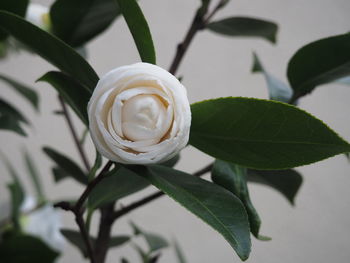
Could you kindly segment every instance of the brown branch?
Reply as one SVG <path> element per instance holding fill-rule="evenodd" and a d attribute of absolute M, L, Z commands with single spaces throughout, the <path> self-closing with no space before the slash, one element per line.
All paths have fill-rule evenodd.
<path fill-rule="evenodd" d="M 194 37 L 198 31 L 204 29 L 207 24 L 208 24 L 210 20 L 215 14 L 222 6 L 224 1 L 222 0 L 221 0 L 208 16 L 206 16 L 207 11 L 203 12 L 204 13 L 197 11 L 190 27 L 185 36 L 184 40 L 180 43 L 178 44 L 176 52 L 173 60 L 171 65 L 168 71 L 174 75 L 175 75 L 183 58 L 191 43 Z"/>
<path fill-rule="evenodd" d="M 71 133 L 75 144 L 80 156 L 82 161 L 83 161 L 85 167 L 89 172 L 90 170 L 90 165 L 82 146 L 80 143 L 78 136 L 74 127 L 73 122 L 70 115 L 66 105 L 62 97 L 60 95 L 59 97 L 59 101 L 61 105 L 63 114 L 66 120 Z"/>
<path fill-rule="evenodd" d="M 60 208 L 66 211 L 71 211 L 75 215 L 75 219 L 81 233 L 87 250 L 88 255 L 92 263 L 102 262 L 104 261 L 97 261 L 97 254 L 94 252 L 93 245 L 90 238 L 83 219 L 84 208 L 84 204 L 88 197 L 91 192 L 100 181 L 102 181 L 106 174 L 109 170 L 113 163 L 112 161 L 108 161 L 107 163 L 98 175 L 89 183 L 84 191 L 81 195 L 77 202 L 73 206 L 68 202 L 61 202 L 54 204 L 54 208 Z M 113 210 L 110 214 L 112 214 Z"/>
<path fill-rule="evenodd" d="M 113 220 L 117 220 L 117 219 L 134 210 L 152 201 L 157 199 L 162 196 L 165 195 L 163 191 L 157 191 L 147 196 L 142 199 L 122 208 L 114 213 L 113 218 Z M 195 176 L 199 177 L 211 171 L 213 164 L 209 164 L 192 175 Z"/>

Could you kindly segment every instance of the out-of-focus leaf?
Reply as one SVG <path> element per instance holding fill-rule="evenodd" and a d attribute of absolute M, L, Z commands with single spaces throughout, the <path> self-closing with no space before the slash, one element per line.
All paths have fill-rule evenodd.
<path fill-rule="evenodd" d="M 192 119 L 190 138 L 190 144 L 213 157 L 247 167 L 258 169 L 284 169 L 313 163 L 350 150 L 350 145 L 321 121 L 304 111 L 294 106 L 278 102 L 248 98 L 220 98 L 196 103 L 191 105 Z"/>
<path fill-rule="evenodd" d="M 52 85 L 63 98 L 71 107 L 75 112 L 79 118 L 83 121 L 84 124 L 88 125 L 87 106 L 88 102 L 91 96 L 91 92 L 87 90 L 75 80 L 64 73 L 60 72 L 50 71 L 43 76 L 37 81 L 44 81 Z"/>
<path fill-rule="evenodd" d="M 177 259 L 178 263 L 187 263 L 187 260 L 186 260 L 183 252 L 180 246 L 176 240 L 174 242 L 174 246 L 175 252 Z"/>
<path fill-rule="evenodd" d="M 0 10 L 4 10 L 18 15 L 22 17 L 24 17 L 26 13 L 27 8 L 29 1 L 30 0 L 1 0 L 0 3 Z M 0 29 L 0 41 L 1 41 L 7 38 L 8 34 L 7 32 Z"/>
<path fill-rule="evenodd" d="M 87 252 L 86 246 L 80 232 L 76 231 L 77 230 L 65 229 L 61 229 L 61 232 L 64 237 L 81 252 L 84 257 L 87 258 L 88 255 Z M 90 237 L 90 238 L 94 243 L 95 241 L 94 239 Z"/>
<path fill-rule="evenodd" d="M 267 85 L 269 91 L 269 95 L 270 99 L 274 100 L 288 103 L 292 97 L 293 93 L 292 89 L 285 83 L 275 77 L 265 70 L 257 55 L 253 52 L 253 58 L 254 60 L 253 65 L 252 72 L 260 72 L 264 75 Z"/>
<path fill-rule="evenodd" d="M 273 43 L 276 43 L 276 38 L 278 27 L 276 23 L 269 21 L 255 18 L 245 17 L 231 17 L 221 20 L 212 22 L 207 25 L 207 28 L 213 32 L 229 36 L 238 37 L 259 37 L 267 40 Z"/>
<path fill-rule="evenodd" d="M 158 250 L 168 247 L 169 245 L 166 239 L 157 234 L 142 230 L 132 222 L 129 224 L 132 226 L 135 235 L 142 235 L 145 239 L 148 245 L 149 249 L 149 254 Z"/>
<path fill-rule="evenodd" d="M 248 218 L 244 207 L 238 198 L 225 189 L 212 183 L 192 175 L 163 166 L 152 165 L 147 167 L 147 171 L 139 174 L 142 176 L 173 199 L 178 202 L 191 212 L 196 215 L 223 236 L 237 253 L 242 260 L 247 259 L 249 255 L 251 246 L 250 239 Z"/>
<path fill-rule="evenodd" d="M 199 15 L 202 16 L 206 14 L 208 10 L 211 0 L 201 0 L 202 3 L 198 11 Z"/>
<path fill-rule="evenodd" d="M 152 38 L 151 33 L 146 20 L 136 0 L 115 0 L 119 3 L 120 10 L 123 15 L 131 33 L 133 37 L 141 58 L 143 62 L 151 63 L 152 64 L 156 64 L 156 56 Z"/>
<path fill-rule="evenodd" d="M 87 175 L 89 181 L 90 181 L 95 177 L 97 170 L 101 167 L 102 163 L 102 158 L 101 154 L 97 151 L 96 150 L 96 155 L 94 164 L 90 171 L 89 170 L 88 177 Z"/>
<path fill-rule="evenodd" d="M 27 167 L 28 172 L 31 178 L 31 180 L 34 186 L 34 188 L 38 197 L 38 203 L 42 203 L 45 199 L 45 196 L 40 179 L 39 171 L 35 165 L 35 164 L 27 150 L 24 150 L 23 152 L 25 163 Z"/>
<path fill-rule="evenodd" d="M 65 238 L 81 252 L 84 257 L 88 257 L 86 246 L 80 232 L 75 230 L 67 229 L 61 229 L 61 232 Z M 110 247 L 116 247 L 120 246 L 124 244 L 130 240 L 130 237 L 125 235 L 121 235 L 119 236 L 112 236 L 109 244 L 107 245 Z M 96 238 L 90 236 L 90 240 L 94 243 L 96 242 Z"/>
<path fill-rule="evenodd" d="M 112 236 L 109 243 L 109 247 L 117 247 L 122 245 L 129 241 L 130 241 L 130 237 L 126 235 L 121 235 L 117 236 Z"/>
<path fill-rule="evenodd" d="M 235 165 L 234 164 L 219 160 L 216 160 L 213 167 L 212 172 L 212 178 L 213 182 L 223 187 L 231 192 L 241 200 L 245 207 L 248 214 L 250 224 L 250 228 L 252 233 L 255 237 L 259 238 L 259 233 L 261 222 L 261 220 L 250 199 L 247 183 L 247 169 L 243 167 Z"/>
<path fill-rule="evenodd" d="M 168 167 L 173 167 L 177 164 L 180 159 L 180 154 L 175 155 L 174 157 L 167 161 L 160 164 Z"/>
<path fill-rule="evenodd" d="M 35 110 L 38 110 L 39 98 L 37 92 L 35 91 L 31 88 L 26 85 L 15 80 L 9 77 L 2 74 L 0 74 L 0 80 L 8 84 L 17 92 L 23 96 L 29 103 L 31 103 Z"/>
<path fill-rule="evenodd" d="M 54 168 L 54 172 L 55 177 L 59 180 L 63 179 L 63 172 L 67 175 L 64 177 L 71 177 L 75 179 L 77 181 L 83 184 L 87 184 L 88 183 L 88 179 L 86 175 L 82 169 L 73 161 L 64 155 L 49 147 L 44 147 L 43 150 L 49 157 L 59 168 L 60 169 Z"/>
<path fill-rule="evenodd" d="M 291 169 L 287 170 L 260 170 L 248 169 L 248 181 L 254 182 L 266 185 L 271 187 L 275 189 L 284 195 L 293 206 L 294 204 L 295 197 L 302 184 L 302 178 L 301 174 L 296 171 Z"/>
<path fill-rule="evenodd" d="M 7 263 L 30 263 L 39 262 L 52 263 L 55 261 L 59 254 L 44 243 L 44 242 L 37 238 L 29 235 L 17 234 L 12 234 L 7 238 L 0 243 L 0 262 Z"/>
<path fill-rule="evenodd" d="M 147 181 L 137 175 L 133 172 L 128 169 L 122 167 L 111 171 L 108 176 L 101 181 L 91 192 L 89 198 L 89 206 L 92 208 L 96 208 L 117 200 L 127 196 L 143 189 L 147 187 L 149 184 Z"/>
<path fill-rule="evenodd" d="M 19 134 L 19 135 L 26 136 L 26 134 L 22 127 L 22 123 L 29 124 L 29 123 L 26 119 L 19 111 L 9 104 L 2 99 L 0 97 L 0 129 L 8 130 L 13 131 Z"/>
<path fill-rule="evenodd" d="M 114 20 L 120 13 L 119 7 L 116 0 L 57 0 L 51 7 L 50 14 L 53 33 L 73 47 L 80 47 L 101 33 L 111 25 Z"/>
<path fill-rule="evenodd" d="M 91 93 L 96 85 L 99 79 L 96 73 L 93 69 L 77 52 L 62 41 L 49 33 L 28 22 L 20 17 L 5 11 L 0 11 L 0 26 L 19 41 L 27 46 L 43 58 L 58 68 L 62 71 L 78 81 L 82 85 L 86 87 Z"/>
<path fill-rule="evenodd" d="M 312 91 L 315 87 L 338 79 L 350 75 L 350 33 L 345 34 L 322 39 L 308 44 L 297 51 L 290 60 L 288 64 L 287 74 L 290 83 L 294 91 L 294 98 L 298 98 Z"/>

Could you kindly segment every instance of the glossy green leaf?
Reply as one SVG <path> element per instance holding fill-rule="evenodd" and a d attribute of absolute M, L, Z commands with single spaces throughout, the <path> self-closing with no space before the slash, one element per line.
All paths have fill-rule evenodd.
<path fill-rule="evenodd" d="M 285 196 L 289 202 L 293 205 L 296 195 L 302 184 L 302 178 L 301 174 L 296 171 L 291 169 L 285 170 L 260 170 L 248 169 L 248 181 L 254 182 L 266 185 L 271 187 L 275 189 Z"/>
<path fill-rule="evenodd" d="M 71 107 L 75 112 L 80 119 L 87 125 L 88 124 L 87 105 L 89 101 L 91 96 L 91 92 L 87 90 L 75 80 L 64 73 L 52 71 L 45 74 L 45 75 L 38 79 L 38 81 L 44 81 L 52 85 L 63 98 Z"/>
<path fill-rule="evenodd" d="M 45 199 L 45 195 L 43 190 L 40 178 L 39 172 L 32 158 L 26 149 L 25 151 L 24 149 L 23 153 L 26 166 L 32 182 L 37 195 L 38 201 L 38 203 L 42 203 Z"/>
<path fill-rule="evenodd" d="M 4 10 L 18 15 L 22 17 L 24 17 L 26 13 L 27 8 L 29 1 L 30 0 L 1 0 L 0 3 L 0 10 Z M 0 41 L 1 41 L 7 38 L 8 34 L 7 32 L 0 29 Z"/>
<path fill-rule="evenodd" d="M 293 93 L 292 89 L 285 83 L 275 77 L 265 70 L 264 66 L 263 66 L 258 57 L 254 52 L 253 54 L 253 58 L 254 60 L 253 65 L 252 72 L 257 73 L 255 72 L 260 72 L 264 75 L 267 85 L 269 91 L 269 95 L 270 99 L 274 100 L 288 103 L 292 97 Z"/>
<path fill-rule="evenodd" d="M 136 0 L 115 0 L 118 2 L 121 12 L 123 15 L 131 33 L 133 37 L 141 58 L 143 62 L 151 63 L 152 64 L 156 64 L 156 56 L 152 38 L 151 33 L 146 20 Z"/>
<path fill-rule="evenodd" d="M 22 127 L 22 123 L 29 124 L 25 117 L 15 108 L 11 105 L 6 102 L 2 99 L 0 97 L 0 129 L 13 131 L 20 135 L 25 136 L 26 136 L 26 134 Z"/>
<path fill-rule="evenodd" d="M 20 17 L 4 11 L 0 11 L 0 26 L 18 40 L 27 46 L 43 58 L 58 68 L 62 71 L 78 81 L 82 85 L 84 85 L 90 92 L 94 89 L 99 79 L 96 73 L 90 65 L 74 50 L 62 41 L 54 36 L 26 21 Z"/>
<path fill-rule="evenodd" d="M 241 200 L 245 207 L 247 212 L 250 224 L 250 228 L 252 233 L 255 237 L 259 238 L 259 233 L 261 222 L 261 220 L 250 199 L 247 183 L 247 169 L 243 167 L 227 162 L 219 160 L 215 160 L 212 172 L 212 178 L 213 182 L 223 187 L 231 192 Z"/>
<path fill-rule="evenodd" d="M 132 228 L 133 228 L 135 236 L 136 235 L 142 235 L 145 239 L 146 243 L 148 244 L 149 250 L 149 254 L 160 249 L 162 249 L 168 247 L 169 245 L 165 238 L 164 238 L 157 234 L 146 231 L 145 231 L 141 229 L 133 223 L 131 223 Z"/>
<path fill-rule="evenodd" d="M 225 189 L 212 183 L 186 173 L 162 166 L 148 166 L 148 172 L 139 173 L 151 183 L 205 222 L 222 235 L 235 250 L 243 261 L 249 257 L 251 242 L 250 244 L 249 225 L 247 215 L 243 205 L 237 197 Z"/>
<path fill-rule="evenodd" d="M 88 183 L 88 179 L 84 171 L 73 161 L 64 155 L 53 149 L 48 147 L 44 147 L 43 150 L 48 156 L 59 168 L 59 170 L 55 169 L 54 170 L 60 174 L 62 175 L 63 171 L 66 175 L 66 177 L 70 177 L 83 184 L 87 184 Z M 58 177 L 59 179 L 63 179 L 64 177 L 62 178 Z"/>
<path fill-rule="evenodd" d="M 278 102 L 248 98 L 235 98 L 229 97 L 209 100 L 192 104 L 192 120 L 190 136 L 190 144 L 213 157 L 247 167 L 258 169 L 285 169 L 308 164 L 322 160 L 338 154 L 350 151 L 350 145 L 321 121 L 304 111 L 294 106 Z"/>
<path fill-rule="evenodd" d="M 116 0 L 58 0 L 51 6 L 50 16 L 52 24 L 52 30 L 54 34 L 73 47 L 78 47 L 82 46 L 89 41 L 108 28 L 120 13 L 119 7 Z"/>
<path fill-rule="evenodd" d="M 236 37 L 259 37 L 267 40 L 273 43 L 276 43 L 276 38 L 278 27 L 274 22 L 269 21 L 255 18 L 245 17 L 231 17 L 221 20 L 212 22 L 207 25 L 207 28 L 212 31 L 219 34 Z"/>
<path fill-rule="evenodd" d="M 121 167 L 121 168 L 114 170 L 95 187 L 92 191 L 89 197 L 89 207 L 96 208 L 117 200 L 139 191 L 147 187 L 150 184 L 145 180 L 138 176 L 133 172 L 128 169 Z"/>
<path fill-rule="evenodd" d="M 41 262 L 50 263 L 54 263 L 59 254 L 53 250 L 41 240 L 35 237 L 28 235 L 17 234 L 13 234 L 1 242 L 0 243 L 0 262 L 7 263 L 28 263 Z"/>
<path fill-rule="evenodd" d="M 0 76 L 0 80 L 1 80 L 6 83 L 10 86 L 17 92 L 23 96 L 29 103 L 31 103 L 35 110 L 38 110 L 39 102 L 39 97 L 36 91 L 35 91 L 30 87 L 11 78 L 2 74 Z"/>
<path fill-rule="evenodd" d="M 290 60 L 288 64 L 287 74 L 290 83 L 295 93 L 295 99 L 311 92 L 315 87 L 335 80 L 345 76 L 350 75 L 350 33 L 346 34 L 340 35 L 319 40 L 311 43 L 299 49 Z"/>

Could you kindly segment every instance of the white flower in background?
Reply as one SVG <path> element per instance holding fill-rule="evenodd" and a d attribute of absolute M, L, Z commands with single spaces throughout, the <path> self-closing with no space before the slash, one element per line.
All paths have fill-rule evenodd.
<path fill-rule="evenodd" d="M 20 219 L 21 228 L 23 229 L 23 232 L 34 236 L 39 238 L 54 250 L 59 252 L 64 250 L 63 249 L 66 242 L 64 238 L 60 231 L 62 227 L 61 219 L 59 211 L 55 210 L 49 203 L 40 208 L 34 211 L 32 211 L 37 205 L 36 199 L 30 196 L 27 196 L 21 206 L 20 210 L 23 214 Z M 10 203 L 3 203 L 0 207 L 0 214 L 4 217 L 1 219 L 7 218 L 10 213 Z"/>
<path fill-rule="evenodd" d="M 129 164 L 145 164 L 158 163 L 168 160 L 177 154 L 188 143 L 191 120 L 191 112 L 186 90 L 176 77 L 160 67 L 146 63 L 137 63 L 132 65 L 119 67 L 111 71 L 101 78 L 95 89 L 88 105 L 88 111 L 91 136 L 99 152 L 107 158 L 113 161 Z"/>
<path fill-rule="evenodd" d="M 49 8 L 46 6 L 38 4 L 32 3 L 30 4 L 29 4 L 27 9 L 25 19 L 35 25 L 43 29 L 48 31 L 50 26 L 49 12 Z"/>

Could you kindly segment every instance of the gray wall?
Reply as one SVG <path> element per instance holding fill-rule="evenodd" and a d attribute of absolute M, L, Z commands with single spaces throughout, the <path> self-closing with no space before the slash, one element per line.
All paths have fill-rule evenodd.
<path fill-rule="evenodd" d="M 291 1 L 269 0 L 251 0 L 247 1 L 231 1 L 227 8 L 218 14 L 216 18 L 234 15 L 248 15 L 267 18 L 280 24 L 277 47 L 257 39 L 231 39 L 205 32 L 199 33 L 184 60 L 179 72 L 184 78 L 191 102 L 222 96 L 241 96 L 267 98 L 267 93 L 263 76 L 250 74 L 252 51 L 257 51 L 266 67 L 277 76 L 286 81 L 286 63 L 297 49 L 308 42 L 327 36 L 343 33 L 349 30 L 350 0 L 301 0 Z M 296 207 L 291 207 L 283 197 L 275 192 L 262 186 L 252 185 L 250 189 L 253 201 L 262 218 L 262 233 L 273 238 L 269 243 L 254 240 L 249 263 L 270 263 L 349 262 L 350 206 L 349 197 L 350 175 L 350 165 L 344 156 L 338 156 L 316 164 L 298 168 L 304 175 L 304 182 L 296 201 Z M 52 145 L 79 160 L 65 123 L 61 117 L 52 115 L 52 111 L 59 108 L 55 92 L 47 84 L 39 83 L 35 85 L 41 96 L 41 114 L 35 114 L 28 104 L 1 84 L 1 95 L 7 99 L 12 99 L 31 121 L 33 126 L 27 129 L 29 136 L 27 140 L 8 132 L 1 132 L 1 149 L 22 172 L 22 178 L 30 188 L 20 156 L 20 147 L 26 146 L 40 165 L 41 173 L 51 199 L 69 196 L 78 196 L 83 189 L 70 180 L 54 185 L 50 172 L 50 163 L 40 150 L 43 145 Z M 165 197 L 132 213 L 114 226 L 113 233 L 131 233 L 127 223 L 131 219 L 148 230 L 164 233 L 165 237 L 180 239 L 189 262 L 239 262 L 238 258 L 222 237 L 174 202 Z M 183 37 L 199 1 L 144 0 L 140 2 L 151 28 L 156 46 L 159 65 L 167 68 L 173 56 L 176 44 Z M 138 55 L 123 19 L 119 19 L 108 31 L 88 45 L 91 63 L 100 75 L 118 66 L 139 61 Z M 350 88 L 345 86 L 329 83 L 301 101 L 300 106 L 321 119 L 346 139 L 350 141 L 349 108 Z M 35 80 L 52 67 L 39 58 L 24 52 L 0 63 L 0 70 L 33 85 Z M 211 158 L 190 147 L 185 150 L 178 168 L 191 172 L 209 162 Z M 119 262 L 118 258 L 123 255 L 138 262 L 130 246 L 110 251 L 108 262 Z M 67 244 L 66 253 L 61 259 L 61 263 L 83 261 L 79 253 Z M 8 196 L 5 186 L 9 179 L 7 172 L 1 172 L 0 201 L 6 201 Z M 176 262 L 172 250 L 166 250 L 160 262 Z M 63 218 L 66 225 L 74 227 L 73 216 L 63 213 Z M 90 141 L 87 148 L 92 161 L 94 154 Z M 121 202 L 125 204 L 136 199 L 139 195 Z"/>

